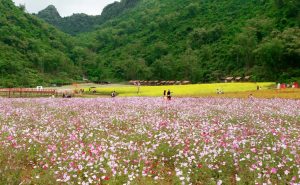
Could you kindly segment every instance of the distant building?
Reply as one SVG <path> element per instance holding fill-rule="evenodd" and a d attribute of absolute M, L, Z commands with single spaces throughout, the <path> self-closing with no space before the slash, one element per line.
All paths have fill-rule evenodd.
<path fill-rule="evenodd" d="M 181 85 L 182 84 L 183 85 L 187 85 L 191 83 L 190 81 L 182 81 Z"/>
<path fill-rule="evenodd" d="M 250 81 L 251 76 L 245 76 L 244 79 L 244 81 Z"/>
<path fill-rule="evenodd" d="M 83 75 L 82 79 L 84 82 L 88 82 L 89 80 L 84 76 Z"/>
<path fill-rule="evenodd" d="M 234 77 L 226 77 L 225 79 L 225 83 L 232 82 L 234 82 Z"/>
<path fill-rule="evenodd" d="M 43 90 L 43 86 L 36 86 L 36 89 L 39 90 Z"/>
<path fill-rule="evenodd" d="M 242 77 L 236 77 L 235 80 L 236 82 L 240 82 L 242 79 Z"/>

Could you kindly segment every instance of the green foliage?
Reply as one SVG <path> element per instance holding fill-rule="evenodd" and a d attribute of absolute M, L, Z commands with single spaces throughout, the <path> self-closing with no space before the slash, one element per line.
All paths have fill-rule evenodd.
<path fill-rule="evenodd" d="M 226 76 L 241 76 L 252 75 L 258 81 L 281 80 L 285 81 L 299 76 L 299 60 L 297 52 L 299 49 L 297 32 L 299 32 L 299 1 L 277 1 L 271 0 L 261 1 L 257 0 L 251 1 L 240 0 L 218 1 L 205 1 L 197 2 L 190 0 L 181 0 L 177 1 L 167 0 L 162 1 L 148 0 L 141 0 L 136 6 L 126 11 L 122 14 L 99 26 L 96 31 L 84 35 L 78 38 L 84 43 L 88 37 L 90 42 L 88 49 L 96 51 L 98 56 L 106 66 L 102 66 L 112 78 L 123 80 L 139 79 L 144 80 L 189 80 L 193 82 L 204 82 L 217 81 Z M 147 75 L 140 75 L 138 69 L 145 69 Z M 118 2 L 107 7 L 107 11 L 118 4 Z M 94 76 L 93 69 L 89 69 L 89 75 Z M 134 69 L 129 66 L 134 65 Z M 294 40 L 290 41 L 293 36 Z"/>
<path fill-rule="evenodd" d="M 54 28 L 44 23 L 37 18 L 24 12 L 22 8 L 17 7 L 10 1 L 0 1 L 0 18 L 1 22 L 0 31 L 0 87 L 11 87 L 26 86 L 31 87 L 37 85 L 48 85 L 52 79 L 62 79 L 71 81 L 81 74 L 79 67 L 75 67 L 74 60 L 71 59 L 70 54 L 74 47 L 73 39 L 65 34 L 58 31 Z"/>
<path fill-rule="evenodd" d="M 113 18 L 119 15 L 128 9 L 132 8 L 133 7 L 137 4 L 139 0 L 120 0 L 122 1 L 118 2 L 117 1 L 109 5 L 104 8 L 102 13 L 101 16 L 102 16 L 101 19 L 108 20 Z"/>
<path fill-rule="evenodd" d="M 258 81 L 276 81 L 287 82 L 300 77 L 299 55 L 300 47 L 300 28 L 299 0 L 255 0 L 251 1 L 239 0 L 205 1 L 181 0 L 123 0 L 107 6 L 99 16 L 88 16 L 84 14 L 78 14 L 68 17 L 62 18 L 53 5 L 43 10 L 37 16 L 67 33 L 74 35 L 81 34 L 75 37 L 70 36 L 61 32 L 32 15 L 24 13 L 24 7 L 17 7 L 9 0 L 0 2 L 0 86 L 4 87 L 46 85 L 50 83 L 67 84 L 84 76 L 95 82 L 107 81 L 142 80 L 189 80 L 194 83 L 203 82 L 217 82 L 227 76 L 241 76 L 252 75 L 252 79 Z"/>
<path fill-rule="evenodd" d="M 64 32 L 68 33 L 72 35 L 76 35 L 82 33 L 92 31 L 95 27 L 104 23 L 109 20 L 114 18 L 120 15 L 128 9 L 132 8 L 137 4 L 139 0 L 122 0 L 121 2 L 117 2 L 117 1 L 109 5 L 104 8 L 102 14 L 97 16 L 90 16 L 82 13 L 80 14 L 74 14 L 71 16 L 65 17 L 61 17 L 56 8 L 52 5 L 49 6 L 45 9 L 41 11 L 37 14 L 38 17 L 55 26 Z"/>
<path fill-rule="evenodd" d="M 275 33 L 260 44 L 254 52 L 259 56 L 257 57 L 261 60 L 261 64 L 267 69 L 270 69 L 265 73 L 269 76 L 273 77 L 273 80 L 280 79 L 278 80 L 283 81 L 286 79 L 290 79 L 294 77 L 299 77 L 300 71 L 300 49 L 299 51 L 300 45 L 300 29 L 296 28 L 290 28 L 280 33 Z"/>
<path fill-rule="evenodd" d="M 217 41 L 222 35 L 223 34 L 223 30 L 222 26 L 218 25 L 208 30 L 203 28 L 199 28 L 194 30 L 190 35 L 191 39 L 190 37 L 191 43 L 190 44 L 193 49 L 196 48 L 198 48 L 205 44 L 210 44 Z"/>
<path fill-rule="evenodd" d="M 52 5 L 50 5 L 45 9 L 39 12 L 38 11 L 37 17 L 38 17 L 46 21 L 46 22 L 55 26 L 61 30 L 72 35 L 75 35 L 83 32 L 87 32 L 92 30 L 100 16 L 89 16 L 85 14 L 74 14 L 71 16 L 65 17 L 61 17 L 56 8 Z"/>

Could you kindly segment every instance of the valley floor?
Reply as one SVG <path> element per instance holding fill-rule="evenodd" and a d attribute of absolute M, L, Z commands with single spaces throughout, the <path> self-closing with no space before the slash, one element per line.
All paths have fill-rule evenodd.
<path fill-rule="evenodd" d="M 260 98 L 277 98 L 296 99 L 300 99 L 300 88 L 296 89 L 289 88 L 280 90 L 276 89 L 276 84 L 271 82 L 265 82 L 261 83 L 225 83 L 203 84 L 184 85 L 162 86 L 141 86 L 139 87 L 130 85 L 118 84 L 102 85 L 90 83 L 86 84 L 79 84 L 71 86 L 66 86 L 55 88 L 60 91 L 69 90 L 75 90 L 84 89 L 84 93 L 76 96 L 81 97 L 92 98 L 99 97 L 109 97 L 113 91 L 116 91 L 118 97 L 162 97 L 164 90 L 170 90 L 173 97 L 207 97 L 242 98 L 247 98 L 251 97 Z M 217 94 L 217 91 L 220 91 L 224 93 Z M 259 90 L 256 89 L 259 87 Z"/>

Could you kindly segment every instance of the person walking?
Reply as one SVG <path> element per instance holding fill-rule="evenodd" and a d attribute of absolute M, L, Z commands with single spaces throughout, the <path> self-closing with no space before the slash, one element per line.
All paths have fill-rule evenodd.
<path fill-rule="evenodd" d="M 167 96 L 167 91 L 165 89 L 163 92 L 163 99 L 166 100 L 167 99 L 166 94 Z"/>
<path fill-rule="evenodd" d="M 137 89 L 137 94 L 141 93 L 140 92 L 140 86 L 141 86 L 140 82 L 138 82 L 136 83 Z"/>

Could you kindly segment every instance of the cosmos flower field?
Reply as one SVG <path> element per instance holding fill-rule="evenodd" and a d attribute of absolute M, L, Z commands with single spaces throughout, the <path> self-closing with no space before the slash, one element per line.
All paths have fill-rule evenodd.
<path fill-rule="evenodd" d="M 180 98 L 167 102 L 161 98 L 141 98 L 53 99 L 49 98 L 33 99 L 0 99 L 0 184 L 161 184 L 260 184 L 300 184 L 300 100 L 268 99 L 185 98 Z"/>

